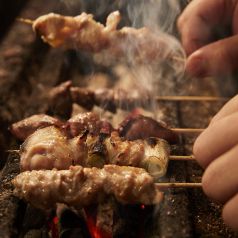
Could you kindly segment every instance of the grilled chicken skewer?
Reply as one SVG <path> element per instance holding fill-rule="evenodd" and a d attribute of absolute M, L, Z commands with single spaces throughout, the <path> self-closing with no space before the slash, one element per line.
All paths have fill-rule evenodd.
<path fill-rule="evenodd" d="M 11 133 L 17 138 L 21 140 L 25 140 L 29 136 L 38 129 L 50 126 L 54 126 L 60 128 L 64 130 L 68 133 L 69 137 L 74 137 L 79 135 L 86 131 L 87 131 L 91 134 L 98 135 L 100 131 L 105 134 L 110 134 L 114 130 L 111 125 L 107 122 L 99 119 L 99 117 L 96 113 L 90 112 L 85 113 L 80 113 L 71 118 L 67 122 L 63 122 L 53 117 L 43 114 L 34 115 L 12 124 L 10 128 Z M 178 142 L 178 135 L 171 130 L 155 120 L 151 118 L 143 116 L 139 114 L 131 114 L 123 120 L 118 129 L 120 136 L 128 140 L 145 139 L 151 137 L 157 137 L 163 139 L 167 141 L 171 144 L 174 144 Z"/>
<path fill-rule="evenodd" d="M 173 41 L 173 45 L 177 44 L 173 38 L 165 38 L 145 27 L 138 29 L 127 27 L 117 30 L 117 27 L 121 19 L 120 13 L 116 11 L 110 14 L 107 18 L 106 25 L 101 24 L 93 19 L 93 15 L 84 13 L 75 17 L 67 16 L 51 13 L 40 17 L 33 21 L 28 19 L 17 19 L 20 21 L 28 24 L 32 24 L 33 30 L 39 34 L 43 40 L 53 47 L 60 47 L 66 49 L 78 49 L 93 53 L 105 53 L 109 57 L 126 60 L 133 63 L 153 63 L 155 64 L 167 58 L 168 59 L 176 61 L 176 64 L 185 65 L 184 54 L 179 46 L 177 51 L 169 46 L 170 42 Z"/>
<path fill-rule="evenodd" d="M 102 129 L 104 133 L 109 134 L 113 130 L 114 130 L 110 124 L 104 121 L 100 120 L 98 115 L 91 112 L 85 113 L 80 113 L 71 118 L 66 122 L 60 121 L 59 119 L 49 116 L 45 114 L 40 114 L 34 115 L 12 124 L 10 127 L 10 130 L 13 135 L 20 140 L 24 140 L 38 129 L 50 126 L 54 126 L 66 130 L 71 137 L 78 136 L 86 130 L 93 134 L 98 134 Z M 166 140 L 171 144 L 178 143 L 178 135 L 174 132 L 181 133 L 199 133 L 204 129 L 186 128 L 174 128 L 169 129 L 157 121 L 149 117 L 146 117 L 139 114 L 131 114 L 120 124 L 118 129 L 120 136 L 128 140 L 143 139 L 150 137 L 157 137 Z"/>
<path fill-rule="evenodd" d="M 23 172 L 16 177 L 13 181 L 15 188 L 15 194 L 20 197 L 25 199 L 30 202 L 35 206 L 39 208 L 45 209 L 54 207 L 58 203 L 64 203 L 70 206 L 86 206 L 95 203 L 101 203 L 106 197 L 106 195 L 114 195 L 119 202 L 124 203 L 136 203 L 151 204 L 160 202 L 162 195 L 155 187 L 152 177 L 142 169 L 130 167 L 111 165 L 106 165 L 103 169 L 93 168 L 84 168 L 80 166 L 73 166 L 68 169 L 70 170 L 49 170 L 29 171 Z"/>
<path fill-rule="evenodd" d="M 156 204 L 160 202 L 162 198 L 162 194 L 159 190 L 159 188 L 190 187 L 201 187 L 201 183 L 161 183 L 154 183 L 152 177 L 142 169 L 138 168 L 113 165 L 105 165 L 102 169 L 94 168 L 84 168 L 80 166 L 73 166 L 68 169 L 70 170 L 50 170 L 28 171 L 22 173 L 15 177 L 13 181 L 15 188 L 14 192 L 18 196 L 28 201 L 36 207 L 43 209 L 52 209 L 58 203 L 64 203 L 70 206 L 78 207 L 82 206 L 86 206 L 104 201 L 108 195 L 113 195 L 120 202 L 126 204 L 142 203 L 143 204 Z"/>
<path fill-rule="evenodd" d="M 21 155 L 21 171 L 31 170 L 50 169 L 56 168 L 61 170 L 67 169 L 72 165 L 80 165 L 86 167 L 97 167 L 101 168 L 106 164 L 114 164 L 124 166 L 142 167 L 148 171 L 150 175 L 156 179 L 164 175 L 167 170 L 168 161 L 170 150 L 169 144 L 164 140 L 157 138 L 151 138 L 143 140 L 127 141 L 128 140 L 123 141 L 115 130 L 110 136 L 106 136 L 103 134 L 98 136 L 90 135 L 90 134 L 68 139 L 60 129 L 51 126 L 38 130 L 28 137 L 21 147 L 20 155 Z"/>
<path fill-rule="evenodd" d="M 99 120 L 98 114 L 90 113 L 81 113 L 70 119 L 65 123 L 46 115 L 35 115 L 25 119 L 12 125 L 11 130 L 16 136 L 21 139 L 28 136 L 22 146 L 20 151 L 21 159 L 21 167 L 22 171 L 28 170 L 51 169 L 68 169 L 70 165 L 80 165 L 88 167 L 102 167 L 106 164 L 111 164 L 140 167 L 144 168 L 156 179 L 166 174 L 168 162 L 170 158 L 170 148 L 168 143 L 164 139 L 169 139 L 173 138 L 173 133 L 168 129 L 163 127 L 155 121 L 149 118 L 140 115 L 130 116 L 123 121 L 117 132 L 108 124 Z M 171 159 L 181 160 L 181 157 L 171 157 Z"/>
<path fill-rule="evenodd" d="M 146 108 L 150 108 L 153 102 L 154 98 L 151 97 L 151 93 L 147 91 L 135 90 L 130 90 L 130 93 L 126 90 L 121 88 L 113 89 L 105 88 L 101 88 L 94 90 L 88 88 L 78 87 L 73 87 L 71 81 L 66 81 L 51 90 L 49 94 L 49 100 L 51 103 L 51 107 L 53 110 L 64 111 L 66 110 L 66 106 L 67 104 L 67 109 L 71 107 L 72 103 L 75 103 L 79 105 L 88 110 L 92 110 L 94 106 L 97 106 L 114 113 L 119 109 L 121 109 L 129 111 L 139 107 Z M 202 102 L 206 101 L 213 102 L 224 102 L 228 100 L 228 98 L 217 97 L 193 96 L 157 96 L 154 100 L 161 101 L 189 101 Z M 66 104 L 66 97 L 69 100 Z M 63 105 L 61 107 L 60 104 L 61 100 Z M 62 101 L 62 97 L 64 100 Z"/>

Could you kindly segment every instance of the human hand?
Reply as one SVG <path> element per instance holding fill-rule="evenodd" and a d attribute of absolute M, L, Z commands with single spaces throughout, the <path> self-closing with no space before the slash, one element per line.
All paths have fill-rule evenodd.
<path fill-rule="evenodd" d="M 222 108 L 212 120 L 207 129 L 199 136 L 195 142 L 193 150 L 195 156 L 200 165 L 206 169 L 202 179 L 202 184 L 204 192 L 213 199 L 224 204 L 223 211 L 223 218 L 226 224 L 235 230 L 238 230 L 238 123 L 238 94 Z"/>
<path fill-rule="evenodd" d="M 181 34 L 182 43 L 188 56 L 186 68 L 187 72 L 192 76 L 208 76 L 226 74 L 238 69 L 238 0 L 193 0 L 187 7 L 179 18 L 178 21 L 178 27 Z M 216 41 L 214 41 L 214 30 L 218 28 L 225 28 L 230 26 L 232 34 L 230 37 Z"/>

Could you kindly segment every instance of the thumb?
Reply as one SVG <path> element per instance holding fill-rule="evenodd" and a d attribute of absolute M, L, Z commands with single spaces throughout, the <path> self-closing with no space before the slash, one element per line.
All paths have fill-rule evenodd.
<path fill-rule="evenodd" d="M 231 73 L 238 69 L 238 35 L 236 35 L 207 45 L 201 48 L 190 55 L 187 61 L 186 67 L 186 71 L 192 76 L 199 77 L 211 76 L 226 75 Z"/>

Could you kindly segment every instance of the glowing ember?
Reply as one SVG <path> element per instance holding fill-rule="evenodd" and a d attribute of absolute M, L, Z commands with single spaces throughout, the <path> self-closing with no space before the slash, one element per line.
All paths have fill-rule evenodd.
<path fill-rule="evenodd" d="M 55 216 L 53 219 L 48 222 L 48 228 L 51 234 L 51 237 L 54 238 L 59 238 L 59 232 L 58 225 L 59 221 L 58 217 Z"/>
<path fill-rule="evenodd" d="M 85 209 L 86 217 L 87 217 L 86 220 L 87 220 L 86 222 L 90 233 L 92 238 L 112 238 L 112 234 L 110 234 L 106 232 L 99 227 L 96 226 L 96 218 L 95 214 L 94 214 L 90 211 L 88 210 L 90 209 Z"/>

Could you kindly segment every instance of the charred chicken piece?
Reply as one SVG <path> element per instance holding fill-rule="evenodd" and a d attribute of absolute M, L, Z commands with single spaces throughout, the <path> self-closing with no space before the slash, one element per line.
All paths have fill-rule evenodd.
<path fill-rule="evenodd" d="M 69 128 L 70 131 L 70 135 L 73 137 L 80 135 L 86 132 L 94 136 L 99 136 L 97 135 L 102 134 L 110 136 L 111 132 L 115 130 L 109 122 L 102 120 L 100 120 L 98 114 L 91 112 L 86 112 L 84 113 L 80 113 L 74 116 L 67 121 L 65 128 Z"/>
<path fill-rule="evenodd" d="M 106 165 L 103 169 L 93 168 L 84 168 L 80 166 L 70 167 L 70 170 L 60 170 L 62 171 L 53 170 L 27 171 L 20 174 L 13 180 L 15 194 L 29 202 L 36 207 L 43 209 L 51 209 L 58 203 L 64 203 L 70 206 L 76 207 L 83 206 L 87 206 L 91 204 L 99 203 L 106 199 L 108 195 L 113 195 L 120 202 L 126 204 L 131 204 L 138 203 L 149 204 L 160 203 L 163 194 L 157 190 L 153 182 L 153 178 L 144 170 L 139 168 L 128 167 L 112 165 Z"/>
<path fill-rule="evenodd" d="M 91 110 L 95 104 L 95 97 L 94 92 L 86 88 L 76 87 L 71 87 L 70 90 L 71 97 L 73 102 L 76 103 L 85 108 L 88 110 Z"/>
<path fill-rule="evenodd" d="M 84 113 L 80 113 L 71 118 L 67 121 L 67 123 L 66 127 L 69 127 L 70 133 L 72 136 L 73 137 L 77 136 L 83 132 L 88 131 L 92 133 L 97 135 L 99 133 L 100 129 L 101 122 L 98 115 L 92 112 L 88 112 Z"/>
<path fill-rule="evenodd" d="M 60 127 L 64 124 L 61 121 L 53 117 L 43 114 L 37 114 L 39 115 L 34 115 L 13 124 L 12 125 L 10 128 L 11 133 L 17 138 L 21 140 L 24 140 L 38 129 L 54 125 L 54 126 L 59 127 Z"/>
<path fill-rule="evenodd" d="M 42 16 L 35 20 L 33 26 L 33 30 L 39 34 L 44 41 L 54 47 L 60 47 L 66 49 L 75 49 L 84 50 L 93 53 L 106 53 L 110 57 L 126 60 L 133 63 L 135 62 L 140 63 L 158 63 L 160 60 L 175 54 L 174 49 L 170 49 L 168 40 L 161 37 L 146 27 L 138 29 L 130 27 L 124 27 L 119 30 L 116 29 L 121 18 L 120 13 L 117 11 L 112 13 L 107 17 L 106 26 L 93 20 L 93 15 L 84 13 L 78 16 L 73 17 L 69 16 L 64 16 L 52 13 Z"/>
<path fill-rule="evenodd" d="M 178 135 L 171 130 L 152 118 L 141 115 L 135 114 L 131 114 L 119 125 L 119 129 L 118 129 L 120 136 L 126 138 L 124 139 L 130 140 L 145 139 L 150 137 L 154 137 L 163 139 L 167 141 L 171 144 L 175 144 L 178 143 Z"/>

